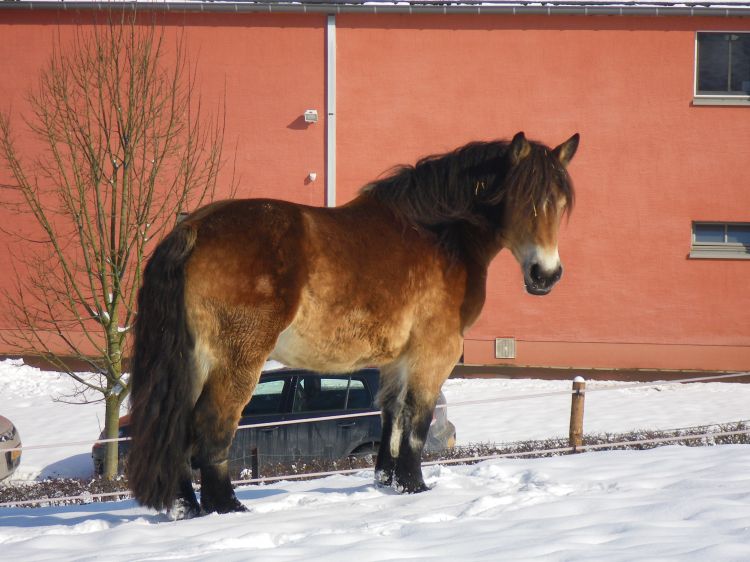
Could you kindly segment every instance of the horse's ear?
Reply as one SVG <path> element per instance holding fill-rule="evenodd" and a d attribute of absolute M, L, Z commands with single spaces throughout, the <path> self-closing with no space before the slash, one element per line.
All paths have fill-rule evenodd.
<path fill-rule="evenodd" d="M 575 133 L 572 137 L 557 147 L 553 151 L 553 155 L 558 158 L 561 163 L 566 167 L 572 159 L 576 152 L 578 147 L 580 137 L 578 133 Z"/>
<path fill-rule="evenodd" d="M 531 151 L 531 146 L 525 137 L 524 132 L 518 132 L 513 138 L 509 147 L 509 156 L 511 161 L 514 165 L 517 164 L 529 155 Z"/>

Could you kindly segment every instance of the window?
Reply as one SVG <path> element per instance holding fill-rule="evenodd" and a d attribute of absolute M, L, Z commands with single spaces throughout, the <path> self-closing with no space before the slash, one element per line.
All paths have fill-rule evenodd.
<path fill-rule="evenodd" d="M 698 32 L 696 40 L 696 64 L 695 103 L 731 103 L 750 104 L 750 33 L 732 32 Z"/>
<path fill-rule="evenodd" d="M 293 408 L 293 412 L 337 410 L 344 409 L 349 382 L 349 378 L 323 378 L 315 376 L 303 376 L 298 381 Z"/>
<path fill-rule="evenodd" d="M 362 380 L 349 378 L 333 377 L 304 376 L 299 379 L 295 393 L 293 408 L 293 412 L 339 410 L 348 409 L 360 409 L 370 407 L 372 399 Z"/>
<path fill-rule="evenodd" d="M 347 409 L 364 409 L 372 406 L 372 396 L 362 380 L 352 379 L 348 394 Z"/>
<path fill-rule="evenodd" d="M 750 223 L 697 222 L 693 222 L 693 227 L 690 257 L 697 258 L 715 258 L 750 259 Z"/>
<path fill-rule="evenodd" d="M 281 409 L 285 384 L 285 380 L 282 379 L 278 380 L 269 380 L 260 382 L 257 386 L 254 392 L 251 401 L 243 408 L 242 416 L 252 415 L 280 413 Z"/>

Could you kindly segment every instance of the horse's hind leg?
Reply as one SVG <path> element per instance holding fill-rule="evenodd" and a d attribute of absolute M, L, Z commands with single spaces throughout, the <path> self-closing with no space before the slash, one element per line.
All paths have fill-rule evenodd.
<path fill-rule="evenodd" d="M 201 515 L 201 508 L 193 488 L 190 465 L 186 464 L 179 482 L 178 496 L 176 502 L 169 511 L 169 515 L 176 520 L 193 518 Z"/>
<path fill-rule="evenodd" d="M 193 454 L 193 463 L 201 471 L 201 505 L 204 511 L 223 513 L 247 510 L 236 497 L 231 482 L 228 463 L 228 452 L 243 408 L 250 398 L 257 382 L 265 358 L 257 357 L 253 360 L 233 362 L 231 366 L 213 369 L 194 410 L 195 416 L 195 428 Z"/>
<path fill-rule="evenodd" d="M 215 512 L 222 513 L 248 511 L 239 501 L 235 495 L 228 469 L 228 461 L 224 460 L 214 464 L 206 464 L 201 467 L 201 503 L 203 510 L 207 513 Z"/>

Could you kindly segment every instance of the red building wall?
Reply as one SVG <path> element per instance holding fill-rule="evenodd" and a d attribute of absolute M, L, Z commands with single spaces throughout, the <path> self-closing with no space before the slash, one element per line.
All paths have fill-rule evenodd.
<path fill-rule="evenodd" d="M 582 143 L 570 169 L 577 188 L 577 207 L 561 234 L 560 251 L 566 270 L 562 281 L 547 298 L 524 294 L 520 270 L 510 255 L 503 254 L 492 266 L 486 308 L 465 340 L 466 363 L 504 362 L 517 365 L 678 369 L 750 369 L 750 260 L 688 260 L 692 220 L 750 221 L 750 171 L 746 147 L 750 146 L 750 107 L 697 107 L 692 105 L 695 30 L 750 29 L 745 19 L 597 17 L 353 16 L 338 17 L 339 192 L 353 197 L 357 186 L 397 162 L 411 162 L 420 155 L 447 150 L 473 139 L 508 137 L 520 130 L 553 146 L 579 131 Z M 517 359 L 494 360 L 494 337 L 517 337 Z"/>
<path fill-rule="evenodd" d="M 509 137 L 519 130 L 548 144 L 556 144 L 579 131 L 582 145 L 570 169 L 578 191 L 577 207 L 561 234 L 560 252 L 566 269 L 563 280 L 549 296 L 542 298 L 526 295 L 518 266 L 505 252 L 492 265 L 485 311 L 466 337 L 465 362 L 567 367 L 748 370 L 750 366 L 750 260 L 688 260 L 692 220 L 750 221 L 750 171 L 746 149 L 750 143 L 750 107 L 698 107 L 692 105 L 695 30 L 750 30 L 746 19 L 527 16 L 347 15 L 337 15 L 337 203 L 352 199 L 362 185 L 398 163 L 410 163 L 422 155 L 449 150 L 471 140 Z M 273 196 L 311 204 L 324 203 L 325 123 L 304 126 L 299 119 L 305 109 L 318 109 L 322 121 L 325 113 L 325 15 L 186 14 L 170 17 L 170 30 L 184 30 L 190 52 L 195 54 L 203 98 L 213 102 L 226 91 L 228 149 L 237 144 L 238 196 Z M 71 25 L 73 16 L 51 12 L 0 12 L 0 72 L 15 79 L 0 81 L 0 105 L 22 109 L 24 91 L 49 53 L 53 31 Z M 494 360 L 495 337 L 517 338 L 516 360 Z M 9 255 L 0 244 L 0 268 L 7 272 Z M 304 181 L 311 170 L 319 174 L 316 183 Z"/>
<path fill-rule="evenodd" d="M 236 197 L 276 197 L 314 205 L 324 205 L 324 133 L 322 127 L 305 125 L 302 116 L 307 108 L 323 108 L 325 96 L 324 70 L 325 16 L 228 14 L 174 14 L 156 17 L 157 24 L 165 24 L 166 52 L 172 51 L 177 39 L 181 35 L 197 77 L 195 96 L 200 95 L 205 117 L 218 114 L 223 103 L 226 109 L 226 127 L 224 149 L 226 161 L 219 196 L 227 196 L 234 169 L 237 181 Z M 56 44 L 68 49 L 77 26 L 91 26 L 95 20 L 106 22 L 106 14 L 92 11 L 0 10 L 0 111 L 11 110 L 20 154 L 30 155 L 38 148 L 25 132 L 21 117 L 30 110 L 26 98 L 29 89 L 37 86 L 39 73 L 46 64 Z M 0 230 L 0 291 L 12 288 L 14 276 L 15 256 L 23 249 L 16 239 Z M 0 207 L 0 224 L 5 230 L 15 231 L 26 228 L 22 218 Z M 12 331 L 12 321 L 0 303 L 0 331 Z M 0 164 L 0 184 L 9 181 L 7 171 Z M 309 172 L 318 172 L 319 179 L 312 183 L 305 181 Z M 0 341 L 0 353 L 12 351 Z"/>

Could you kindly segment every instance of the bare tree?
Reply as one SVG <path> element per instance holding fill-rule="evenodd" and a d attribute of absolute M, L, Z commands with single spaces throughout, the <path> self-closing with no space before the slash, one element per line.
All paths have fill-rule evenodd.
<path fill-rule="evenodd" d="M 8 113 L 0 114 L 0 158 L 7 165 L 12 182 L 4 186 L 4 206 L 31 218 L 29 232 L 14 235 L 23 239 L 22 250 L 13 255 L 17 263 L 15 289 L 6 293 L 10 318 L 16 326 L 6 341 L 18 353 L 39 355 L 78 381 L 76 399 L 90 402 L 92 396 L 105 402 L 105 431 L 107 438 L 117 438 L 120 406 L 130 391 L 123 367 L 128 335 L 135 316 L 135 300 L 151 239 L 157 240 L 185 208 L 193 208 L 213 197 L 221 162 L 224 131 L 223 110 L 207 122 L 202 121 L 200 102 L 195 95 L 195 68 L 188 63 L 182 37 L 167 42 L 164 30 L 153 23 L 140 23 L 133 12 L 110 12 L 106 23 L 79 27 L 68 45 L 58 40 L 37 87 L 29 94 L 31 113 L 23 117 L 38 150 L 21 156 Z M 117 470 L 117 442 L 107 444 L 104 477 L 113 478 Z M 95 376 L 80 376 L 71 366 L 70 357 L 86 363 Z"/>

